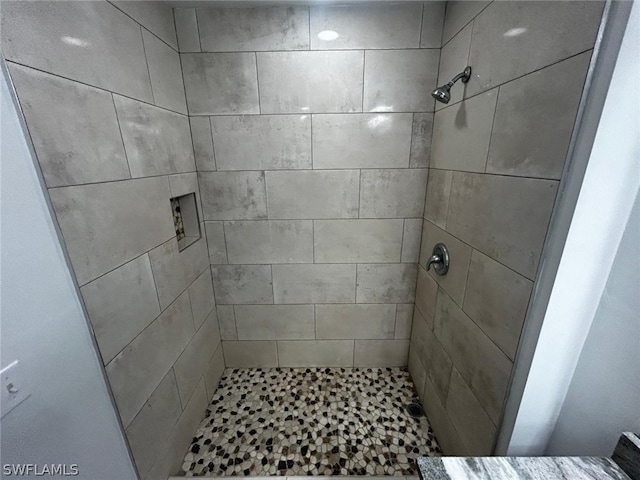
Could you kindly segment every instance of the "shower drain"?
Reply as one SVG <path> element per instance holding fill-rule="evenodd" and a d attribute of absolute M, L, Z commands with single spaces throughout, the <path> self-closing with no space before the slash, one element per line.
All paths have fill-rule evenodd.
<path fill-rule="evenodd" d="M 423 408 L 420 404 L 414 403 L 410 403 L 406 408 L 406 409 L 410 416 L 414 418 L 418 418 L 424 416 L 425 414 Z"/>

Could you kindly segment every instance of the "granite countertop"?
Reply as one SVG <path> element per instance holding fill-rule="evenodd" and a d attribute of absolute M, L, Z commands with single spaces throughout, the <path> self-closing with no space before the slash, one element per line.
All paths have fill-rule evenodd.
<path fill-rule="evenodd" d="M 556 479 L 579 480 L 629 480 L 630 478 L 617 464 L 607 457 L 419 457 L 418 462 L 419 472 L 422 480 L 552 480 Z"/>

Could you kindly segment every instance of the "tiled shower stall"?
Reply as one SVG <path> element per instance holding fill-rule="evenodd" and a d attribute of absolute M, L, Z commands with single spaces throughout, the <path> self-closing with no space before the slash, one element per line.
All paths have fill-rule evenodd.
<path fill-rule="evenodd" d="M 16 91 L 140 477 L 156 480 L 177 473 L 223 374 L 225 387 L 251 369 L 300 368 L 303 374 L 350 375 L 348 368 L 367 376 L 403 374 L 384 368 L 406 368 L 444 454 L 491 455 L 521 333 L 603 8 L 602 2 L 412 2 L 363 5 L 218 6 L 214 3 L 133 1 L 2 2 L 2 52 Z M 470 82 L 454 86 L 449 105 L 434 102 L 430 92 L 468 66 L 473 68 Z M 426 261 L 439 241 L 450 247 L 452 267 L 445 277 L 426 270 Z M 180 218 L 188 243 L 177 239 L 174 218 Z M 207 421 L 215 421 L 215 408 L 209 406 Z"/>

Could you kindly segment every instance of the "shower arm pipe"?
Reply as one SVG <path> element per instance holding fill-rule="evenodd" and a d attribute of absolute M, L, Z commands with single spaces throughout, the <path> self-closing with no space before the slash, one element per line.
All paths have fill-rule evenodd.
<path fill-rule="evenodd" d="M 464 70 L 464 71 L 456 75 L 447 85 L 451 88 L 458 80 L 462 80 L 463 83 L 467 83 L 469 81 L 471 73 L 471 69 L 468 65 Z"/>

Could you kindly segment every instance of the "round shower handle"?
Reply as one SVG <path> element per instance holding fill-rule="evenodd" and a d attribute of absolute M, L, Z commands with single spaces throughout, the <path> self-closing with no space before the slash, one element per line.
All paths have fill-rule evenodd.
<path fill-rule="evenodd" d="M 439 275 L 444 275 L 448 272 L 450 260 L 448 249 L 444 243 L 439 243 L 434 246 L 432 253 L 432 256 L 428 259 L 426 264 L 427 270 L 431 270 L 430 269 L 433 264 L 435 272 Z"/>

